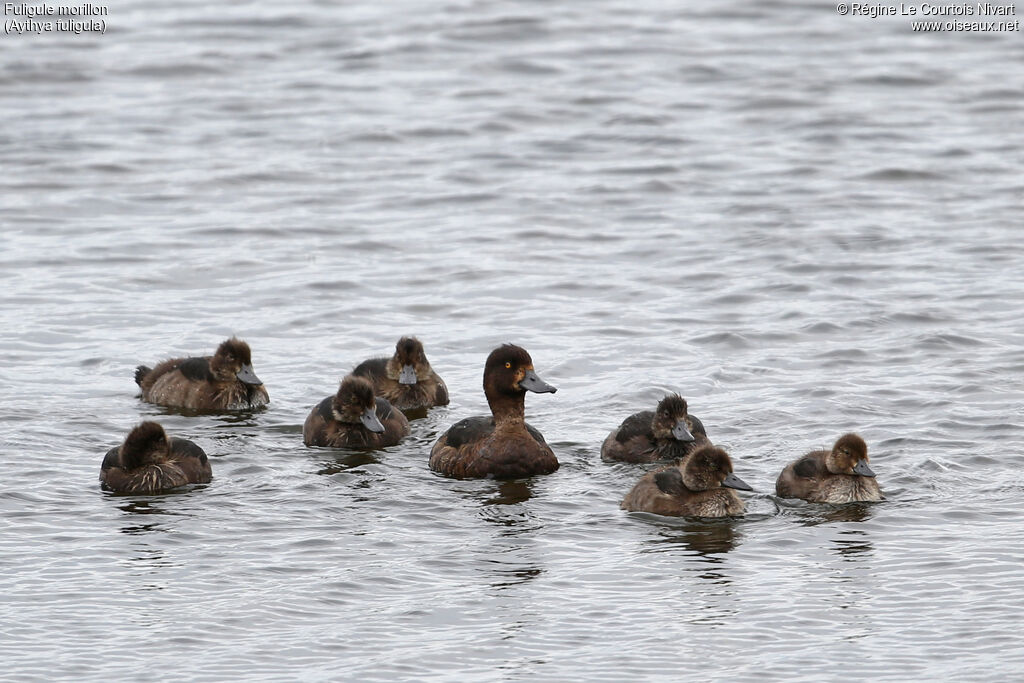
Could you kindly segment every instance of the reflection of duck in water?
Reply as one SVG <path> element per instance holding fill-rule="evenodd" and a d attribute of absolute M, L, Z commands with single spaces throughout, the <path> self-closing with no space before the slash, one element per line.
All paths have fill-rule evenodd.
<path fill-rule="evenodd" d="M 325 398 L 313 408 L 304 423 L 303 434 L 305 445 L 359 448 L 379 448 L 396 445 L 402 438 L 410 433 L 409 421 L 401 412 L 393 409 L 387 399 L 375 398 L 372 386 L 365 378 L 349 375 L 343 379 L 336 394 Z"/>
<path fill-rule="evenodd" d="M 353 375 L 367 378 L 372 383 L 376 395 L 385 398 L 395 407 L 402 411 L 448 405 L 449 401 L 448 391 L 443 380 L 432 368 L 426 357 L 422 343 L 414 337 L 403 337 L 397 342 L 395 352 L 391 358 L 373 358 L 362 362 L 352 371 Z"/>
<path fill-rule="evenodd" d="M 491 572 L 496 580 L 491 583 L 491 587 L 498 589 L 503 589 L 518 586 L 526 583 L 544 574 L 544 570 L 538 567 L 524 566 L 506 569 L 500 568 L 491 570 Z"/>
<path fill-rule="evenodd" d="M 103 487 L 120 493 L 149 494 L 194 483 L 208 483 L 212 477 L 212 469 L 204 450 L 191 441 L 180 438 L 168 438 L 160 424 L 147 420 L 134 428 L 129 434 L 122 445 L 107 451 L 101 466 L 100 480 Z"/>
<path fill-rule="evenodd" d="M 702 555 L 712 555 L 729 552 L 735 548 L 738 538 L 736 531 L 730 520 L 699 523 L 688 523 L 681 527 L 671 529 L 674 535 L 652 541 L 651 543 L 680 545 Z M 706 558 L 710 561 L 718 561 L 714 558 Z"/>
<path fill-rule="evenodd" d="M 863 555 L 870 555 L 874 550 L 874 546 L 867 535 L 859 532 L 855 534 L 850 534 L 850 538 L 846 539 L 832 539 L 833 549 L 841 556 L 849 560 L 854 560 Z M 857 508 L 860 507 L 865 508 L 868 506 L 845 506 L 841 509 Z M 830 520 L 828 521 L 862 521 L 849 519 L 837 520 Z"/>
<path fill-rule="evenodd" d="M 514 505 L 524 502 L 532 497 L 533 493 L 530 480 L 499 480 L 495 482 L 495 488 L 489 490 L 483 493 L 488 497 L 483 502 L 487 505 Z"/>
<path fill-rule="evenodd" d="M 492 351 L 484 365 L 484 392 L 493 415 L 466 418 L 455 424 L 439 438 L 432 448 L 429 464 L 431 469 L 449 477 L 466 478 L 494 477 L 500 479 L 518 478 L 554 472 L 560 464 L 539 431 L 527 424 L 524 417 L 525 392 L 554 393 L 557 389 L 545 382 L 535 373 L 530 355 L 522 348 L 507 344 Z"/>
<path fill-rule="evenodd" d="M 744 504 L 732 489 L 753 490 L 734 474 L 731 460 L 725 451 L 712 445 L 706 445 L 693 452 L 684 462 L 675 464 L 662 470 L 646 474 L 625 497 L 620 506 L 624 510 L 646 512 L 669 516 L 689 516 L 718 517 L 740 515 L 744 513 Z"/>
<path fill-rule="evenodd" d="M 710 443 L 700 419 L 688 414 L 687 402 L 676 393 L 665 397 L 659 402 L 655 411 L 641 411 L 630 416 L 616 429 L 611 432 L 602 445 L 601 454 L 602 460 L 643 463 L 665 460 L 680 460 L 701 445 Z"/>
<path fill-rule="evenodd" d="M 269 395 L 262 382 L 253 371 L 250 348 L 246 342 L 233 338 L 222 342 L 213 356 L 168 359 L 160 363 L 154 368 L 139 365 L 135 373 L 135 380 L 142 390 L 142 399 L 148 402 L 165 406 L 197 410 L 224 411 L 241 410 L 261 407 L 269 402 Z"/>
<path fill-rule="evenodd" d="M 868 465 L 869 461 L 866 444 L 860 436 L 850 433 L 839 438 L 830 451 L 821 450 L 812 452 L 790 463 L 781 473 L 776 484 L 776 494 L 781 497 L 798 498 L 811 502 L 836 504 L 879 501 L 884 499 L 874 473 Z"/>

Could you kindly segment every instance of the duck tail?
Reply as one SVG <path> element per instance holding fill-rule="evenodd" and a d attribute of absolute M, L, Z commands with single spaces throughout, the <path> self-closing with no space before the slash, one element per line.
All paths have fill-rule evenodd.
<path fill-rule="evenodd" d="M 139 365 L 135 371 L 134 378 L 136 383 L 141 387 L 143 381 L 146 375 L 151 372 L 151 368 L 143 365 Z"/>

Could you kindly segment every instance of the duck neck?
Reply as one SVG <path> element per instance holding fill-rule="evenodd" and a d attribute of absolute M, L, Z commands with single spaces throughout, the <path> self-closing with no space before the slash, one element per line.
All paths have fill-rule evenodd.
<path fill-rule="evenodd" d="M 525 423 L 525 392 L 515 394 L 504 394 L 496 396 L 488 396 L 488 402 L 496 425 L 512 425 Z"/>
<path fill-rule="evenodd" d="M 656 452 L 659 458 L 663 460 L 681 460 L 687 456 L 693 449 L 693 442 L 682 442 L 669 438 L 656 440 Z"/>

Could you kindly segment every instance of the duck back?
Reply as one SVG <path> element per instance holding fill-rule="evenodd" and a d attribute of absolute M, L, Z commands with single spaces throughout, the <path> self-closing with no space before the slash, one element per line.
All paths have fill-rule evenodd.
<path fill-rule="evenodd" d="M 360 363 L 350 374 L 368 379 L 373 385 L 375 394 L 388 400 L 395 408 L 405 411 L 448 405 L 449 399 L 446 386 L 438 374 L 432 371 L 427 379 L 419 381 L 415 384 L 403 384 L 387 376 L 387 365 L 390 359 L 386 358 L 373 358 Z"/>
<path fill-rule="evenodd" d="M 620 505 L 621 510 L 638 511 L 667 516 L 722 517 L 740 515 L 744 512 L 743 502 L 735 492 L 726 488 L 715 488 L 703 491 L 691 491 L 683 485 L 678 466 L 671 467 L 644 475 L 624 498 Z"/>
<path fill-rule="evenodd" d="M 656 439 L 652 427 L 653 411 L 641 411 L 630 416 L 615 430 L 608 435 L 602 444 L 601 451 L 602 460 L 609 462 L 646 463 L 662 461 L 682 460 L 699 447 L 710 443 L 702 423 L 699 419 L 691 415 L 688 417 L 693 425 L 692 433 L 695 438 L 693 442 L 683 442 L 673 439 Z"/>
<path fill-rule="evenodd" d="M 361 424 L 342 422 L 336 419 L 332 410 L 333 396 L 328 396 L 315 406 L 305 420 L 303 428 L 303 443 L 308 446 L 321 446 L 339 448 L 382 448 L 398 444 L 410 431 L 408 419 L 385 399 L 377 397 L 375 412 L 386 431 L 380 433 L 374 433 Z"/>
<path fill-rule="evenodd" d="M 210 357 L 192 357 L 183 359 L 170 359 L 162 362 L 152 369 L 142 366 L 137 367 L 135 379 L 142 391 L 142 400 L 159 405 L 196 410 L 243 410 L 261 407 L 269 403 L 269 396 L 265 387 L 248 385 L 238 380 L 226 381 L 217 381 L 209 369 Z"/>
<path fill-rule="evenodd" d="M 124 469 L 121 459 L 120 447 L 112 448 L 107 452 L 101 465 L 100 480 L 103 487 L 116 492 L 138 494 L 152 494 L 162 491 L 196 483 L 208 483 L 212 478 L 212 469 L 207 456 L 201 447 L 186 439 L 171 437 L 169 441 L 170 447 L 170 458 L 164 462 L 151 464 L 131 469 Z"/>
<path fill-rule="evenodd" d="M 876 478 L 828 472 L 825 462 L 829 452 L 823 450 L 812 452 L 788 464 L 779 476 L 776 483 L 776 494 L 781 497 L 796 498 L 815 503 L 842 504 L 854 502 L 876 502 L 884 499 Z"/>
<path fill-rule="evenodd" d="M 498 479 L 518 478 L 554 472 L 560 467 L 557 459 L 540 432 L 525 422 L 503 425 L 498 428 L 493 417 L 477 416 L 462 420 L 451 427 L 437 442 L 432 449 L 429 465 L 431 469 L 449 477 L 462 478 L 492 477 Z"/>

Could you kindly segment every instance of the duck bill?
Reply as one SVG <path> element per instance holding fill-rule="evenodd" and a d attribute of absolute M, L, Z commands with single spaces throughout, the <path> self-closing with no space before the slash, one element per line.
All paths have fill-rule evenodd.
<path fill-rule="evenodd" d="M 522 389 L 537 393 L 554 393 L 558 390 L 553 386 L 545 382 L 532 370 L 527 370 L 519 384 Z"/>
<path fill-rule="evenodd" d="M 377 416 L 374 408 L 367 408 L 363 413 L 360 419 L 362 425 L 372 432 L 377 433 L 381 433 L 385 431 L 384 427 Z"/>
<path fill-rule="evenodd" d="M 747 484 L 734 474 L 730 473 L 721 483 L 721 486 L 734 489 L 748 491 L 754 490 Z"/>
<path fill-rule="evenodd" d="M 405 364 L 402 368 L 399 374 L 398 381 L 400 384 L 407 385 L 415 385 L 417 382 L 417 377 L 415 369 L 412 364 Z"/>
<path fill-rule="evenodd" d="M 853 467 L 853 473 L 857 475 L 869 477 L 876 477 L 875 473 L 869 468 L 867 461 L 861 460 Z"/>
<path fill-rule="evenodd" d="M 259 386 L 264 383 L 255 375 L 251 364 L 244 364 L 236 374 L 237 379 L 248 385 L 255 386 Z"/>
<path fill-rule="evenodd" d="M 673 428 L 671 433 L 673 438 L 681 442 L 691 442 L 695 441 L 695 438 L 688 428 L 684 420 L 679 420 Z"/>

